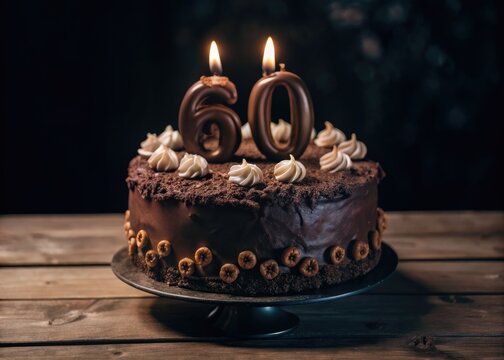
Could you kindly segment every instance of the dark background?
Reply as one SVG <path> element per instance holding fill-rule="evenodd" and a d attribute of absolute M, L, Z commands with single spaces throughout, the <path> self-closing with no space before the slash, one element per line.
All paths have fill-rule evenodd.
<path fill-rule="evenodd" d="M 249 90 L 260 76 L 263 47 L 268 34 L 275 39 L 277 59 L 305 80 L 313 98 L 318 131 L 328 119 L 348 134 L 354 132 L 367 143 L 370 157 L 381 162 L 388 175 L 381 187 L 381 203 L 387 210 L 424 209 L 503 209 L 502 144 L 504 116 L 502 110 L 503 95 L 502 40 L 498 35 L 502 29 L 502 12 L 498 1 L 481 0 L 383 1 L 182 1 L 136 2 L 82 1 L 54 2 L 13 0 L 2 3 L 1 15 L 2 39 L 2 69 L 0 209 L 1 213 L 90 212 L 124 211 L 128 194 L 124 181 L 128 162 L 148 131 L 160 133 L 168 123 L 176 125 L 179 104 L 187 88 L 203 74 L 208 74 L 208 48 L 212 38 L 218 41 L 225 74 L 237 84 L 239 102 L 234 108 L 245 122 Z M 277 108 L 277 116 L 288 111 L 283 101 Z"/>

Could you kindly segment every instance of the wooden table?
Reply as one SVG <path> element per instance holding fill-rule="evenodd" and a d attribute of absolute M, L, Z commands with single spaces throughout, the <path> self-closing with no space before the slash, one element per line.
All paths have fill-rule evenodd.
<path fill-rule="evenodd" d="M 203 316 L 210 310 L 209 306 L 157 298 L 129 287 L 115 278 L 109 266 L 112 254 L 125 244 L 122 232 L 122 215 L 0 216 L 0 357 L 8 359 L 42 358 L 47 359 L 77 357 L 93 359 L 110 358 L 144 359 L 158 357 L 203 359 L 217 357 L 224 359 L 232 357 L 258 359 L 350 358 L 355 359 L 378 358 L 432 358 L 451 359 L 502 358 L 504 354 L 504 212 L 410 213 L 390 213 L 390 227 L 385 239 L 399 253 L 400 263 L 397 272 L 385 285 L 367 294 L 329 303 L 293 307 L 287 308 L 301 316 L 301 325 L 292 334 L 274 340 L 246 341 L 226 338 L 206 325 Z"/>

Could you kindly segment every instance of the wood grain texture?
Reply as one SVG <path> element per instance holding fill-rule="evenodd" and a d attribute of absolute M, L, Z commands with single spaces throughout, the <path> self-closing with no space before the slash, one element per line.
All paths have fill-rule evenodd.
<path fill-rule="evenodd" d="M 131 288 L 116 279 L 107 265 L 113 253 L 125 243 L 122 231 L 123 215 L 0 216 L 0 265 L 9 265 L 0 269 L 0 338 L 0 359 L 32 358 L 51 359 L 75 357 L 87 359 L 108 358 L 159 358 L 168 355 L 179 359 L 208 358 L 272 359 L 337 358 L 362 359 L 384 354 L 389 358 L 496 359 L 504 356 L 504 212 L 412 212 L 408 213 L 389 213 L 390 223 L 386 238 L 402 259 L 397 272 L 381 287 L 368 294 L 328 303 L 287 308 L 300 316 L 301 324 L 295 332 L 281 339 L 241 341 L 227 338 L 212 328 L 204 319 L 211 306 L 157 298 Z"/>
<path fill-rule="evenodd" d="M 87 266 L 85 267 L 52 267 L 0 268 L 0 282 L 4 291 L 0 292 L 0 299 L 38 299 L 127 297 L 148 296 L 148 294 L 137 290 L 125 284 L 116 278 L 108 266 Z M 398 271 L 381 287 L 374 291 L 381 293 L 417 294 L 428 293 L 504 293 L 504 261 L 437 262 L 424 261 L 420 262 L 404 262 L 399 264 Z"/>
<path fill-rule="evenodd" d="M 206 359 L 226 359 L 230 358 L 244 360 L 271 359 L 359 359 L 365 359 L 376 358 L 377 354 L 386 354 L 387 359 L 479 359 L 484 360 L 501 359 L 504 351 L 502 338 L 473 337 L 469 338 L 451 337 L 432 338 L 423 336 L 406 337 L 385 339 L 377 338 L 375 342 L 370 339 L 353 338 L 322 339 L 305 341 L 295 340 L 277 340 L 248 342 L 238 341 L 230 341 L 219 343 L 211 343 L 207 342 L 199 343 L 192 342 L 176 343 L 119 344 L 29 347 L 0 348 L 0 357 L 12 360 L 25 360 L 31 358 L 43 360 L 78 358 L 83 360 L 110 359 L 164 359 L 168 356 L 175 359 L 188 359 L 201 360 L 203 354 Z"/>
<path fill-rule="evenodd" d="M 398 254 L 400 260 L 430 260 L 437 259 L 450 260 L 455 259 L 459 260 L 482 259 L 480 260 L 504 259 L 504 233 L 490 233 L 488 234 L 449 234 L 439 235 L 435 234 L 431 235 L 426 234 L 422 235 L 411 235 L 389 234 L 385 235 L 385 241 L 391 245 Z"/>
<path fill-rule="evenodd" d="M 222 334 L 208 325 L 204 317 L 211 310 L 211 306 L 154 298 L 135 299 L 44 300 L 40 301 L 2 301 L 1 322 L 10 326 L 1 328 L 0 340 L 2 344 L 72 342 L 86 341 L 92 342 L 163 340 L 178 341 L 182 339 L 194 341 L 215 341 L 223 338 Z M 503 329 L 504 304 L 501 297 L 482 295 L 453 297 L 413 295 L 362 295 L 324 304 L 291 307 L 287 308 L 300 316 L 301 322 L 300 327 L 285 338 L 313 338 L 336 339 L 340 337 L 399 337 L 419 335 L 442 336 L 504 336 Z"/>
<path fill-rule="evenodd" d="M 481 211 L 476 212 L 470 211 L 455 212 L 439 211 L 430 211 L 428 212 L 388 212 L 390 226 L 387 230 L 389 235 L 430 235 L 459 234 L 463 235 L 478 234 L 485 236 L 492 234 L 502 234 L 504 231 L 504 212 L 492 211 L 487 212 Z"/>
<path fill-rule="evenodd" d="M 119 214 L 113 215 L 68 215 L 0 216 L 0 264 L 9 265 L 103 264 L 109 263 L 112 255 L 119 248 L 125 245 L 122 229 L 123 216 Z M 504 212 L 486 212 L 482 213 L 468 212 L 432 212 L 422 213 L 414 212 L 408 213 L 389 213 L 390 225 L 386 235 L 386 241 L 392 245 L 402 259 L 487 259 L 504 258 Z"/>
<path fill-rule="evenodd" d="M 123 216 L 116 214 L 112 215 L 68 215 L 0 216 L 0 264 L 39 264 L 43 265 L 60 264 L 80 264 L 109 263 L 113 254 L 119 247 L 124 246 L 125 242 L 122 230 Z"/>

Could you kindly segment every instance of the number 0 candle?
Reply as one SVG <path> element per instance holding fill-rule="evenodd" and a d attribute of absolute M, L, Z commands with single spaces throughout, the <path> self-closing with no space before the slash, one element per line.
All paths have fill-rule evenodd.
<path fill-rule="evenodd" d="M 286 71 L 284 64 L 280 64 L 280 71 L 275 72 L 275 60 L 274 45 L 270 36 L 265 47 L 263 59 L 263 77 L 257 81 L 251 92 L 248 107 L 248 118 L 255 143 L 261 152 L 270 160 L 277 161 L 289 158 L 290 153 L 297 159 L 303 154 L 310 141 L 310 137 L 314 122 L 314 114 L 311 98 L 306 86 L 302 79 L 294 73 Z M 292 131 L 289 141 L 286 145 L 281 145 L 275 142 L 272 135 L 270 126 L 271 120 L 271 110 L 272 98 L 274 91 L 279 86 L 283 86 L 287 91 L 289 98 Z"/>
<path fill-rule="evenodd" d="M 227 77 L 221 76 L 222 70 L 217 44 L 213 41 L 210 48 L 209 63 L 212 76 L 202 76 L 199 81 L 192 85 L 185 94 L 179 110 L 179 127 L 184 143 L 187 152 L 201 155 L 211 162 L 225 162 L 231 158 L 241 143 L 241 122 L 239 116 L 231 109 L 221 104 L 209 103 L 209 98 L 220 100 L 229 105 L 236 103 L 237 99 L 237 93 L 235 85 Z M 204 147 L 205 133 L 209 132 L 213 123 L 219 128 L 219 141 L 217 147 L 213 149 L 208 149 Z"/>

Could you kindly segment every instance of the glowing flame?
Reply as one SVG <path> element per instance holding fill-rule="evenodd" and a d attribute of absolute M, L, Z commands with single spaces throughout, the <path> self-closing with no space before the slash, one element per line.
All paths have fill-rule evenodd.
<path fill-rule="evenodd" d="M 275 69 L 275 51 L 273 41 L 271 37 L 268 37 L 265 47 L 264 52 L 262 65 L 263 71 L 264 73 L 268 74 L 272 73 Z"/>
<path fill-rule="evenodd" d="M 222 73 L 222 67 L 218 49 L 217 45 L 215 41 L 212 41 L 210 49 L 209 58 L 209 65 L 211 73 L 215 75 L 221 75 Z"/>

